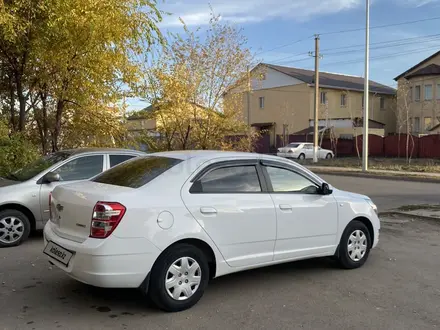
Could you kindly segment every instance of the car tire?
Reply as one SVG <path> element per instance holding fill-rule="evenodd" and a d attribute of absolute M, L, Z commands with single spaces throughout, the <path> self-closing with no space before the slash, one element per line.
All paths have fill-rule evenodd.
<path fill-rule="evenodd" d="M 305 160 L 305 154 L 303 153 L 301 153 L 298 157 L 299 160 Z"/>
<path fill-rule="evenodd" d="M 148 295 L 150 299 L 158 308 L 168 312 L 179 312 L 190 308 L 196 304 L 202 297 L 209 280 L 209 267 L 207 259 L 203 252 L 195 246 L 188 244 L 178 244 L 168 249 L 158 258 L 153 267 L 150 276 Z M 165 284 L 169 281 L 169 287 Z M 191 266 L 186 268 L 185 264 Z M 176 300 L 177 295 L 180 297 Z M 191 271 L 190 267 L 194 267 Z"/>
<path fill-rule="evenodd" d="M 326 155 L 326 159 L 332 159 L 333 157 L 331 153 L 329 153 Z"/>
<path fill-rule="evenodd" d="M 17 210 L 12 209 L 8 209 L 0 212 L 0 247 L 9 247 L 18 246 L 28 238 L 31 230 L 30 222 L 27 216 L 21 212 Z"/>
<path fill-rule="evenodd" d="M 365 263 L 368 258 L 372 244 L 370 233 L 365 224 L 358 220 L 354 220 L 348 224 L 342 235 L 338 249 L 337 259 L 341 267 L 345 269 L 353 269 L 361 267 Z"/>

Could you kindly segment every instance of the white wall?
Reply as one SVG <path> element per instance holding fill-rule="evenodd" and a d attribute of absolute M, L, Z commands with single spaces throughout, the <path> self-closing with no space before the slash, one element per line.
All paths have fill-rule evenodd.
<path fill-rule="evenodd" d="M 273 69 L 269 68 L 264 69 L 265 78 L 264 80 L 254 79 L 252 81 L 252 89 L 255 90 L 267 89 L 272 88 L 302 84 L 305 83 L 304 82 Z"/>

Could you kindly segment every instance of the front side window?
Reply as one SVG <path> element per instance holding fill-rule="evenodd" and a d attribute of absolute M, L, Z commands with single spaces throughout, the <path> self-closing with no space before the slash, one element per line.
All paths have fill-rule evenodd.
<path fill-rule="evenodd" d="M 316 185 L 308 179 L 301 175 L 290 170 L 282 168 L 267 166 L 266 168 L 273 188 L 273 192 L 285 192 L 314 194 L 317 193 L 318 189 Z"/>
<path fill-rule="evenodd" d="M 32 163 L 26 166 L 7 176 L 8 179 L 19 181 L 26 181 L 36 176 L 43 171 L 46 170 L 54 165 L 67 159 L 72 155 L 66 152 L 57 152 L 40 158 Z"/>
<path fill-rule="evenodd" d="M 233 166 L 214 169 L 206 174 L 196 183 L 198 192 L 207 193 L 247 193 L 260 192 L 262 191 L 256 167 L 252 165 L 242 165 L 238 166 Z"/>
<path fill-rule="evenodd" d="M 86 156 L 74 159 L 55 170 L 52 172 L 59 174 L 61 181 L 65 181 L 84 180 L 88 179 L 102 172 L 103 170 L 103 155 L 92 155 L 90 156 Z"/>

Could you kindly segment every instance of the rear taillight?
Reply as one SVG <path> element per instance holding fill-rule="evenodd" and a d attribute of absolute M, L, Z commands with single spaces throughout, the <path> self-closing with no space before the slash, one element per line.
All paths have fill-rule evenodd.
<path fill-rule="evenodd" d="M 50 192 L 49 195 L 49 219 L 52 220 L 52 192 Z"/>
<path fill-rule="evenodd" d="M 90 238 L 107 238 L 116 228 L 120 222 L 126 212 L 126 208 L 122 204 L 115 202 L 97 202 L 94 208 L 92 218 L 91 225 Z"/>

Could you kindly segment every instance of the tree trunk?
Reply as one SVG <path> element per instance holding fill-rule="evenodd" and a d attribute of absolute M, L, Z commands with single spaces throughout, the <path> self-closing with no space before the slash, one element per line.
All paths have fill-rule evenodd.
<path fill-rule="evenodd" d="M 19 102 L 19 116 L 18 131 L 22 132 L 25 128 L 26 120 L 26 101 L 27 101 L 26 97 L 24 93 L 22 82 L 22 75 L 16 71 L 15 75 L 15 79 L 17 94 Z"/>
<path fill-rule="evenodd" d="M 61 129 L 61 121 L 64 108 L 65 104 L 64 100 L 58 100 L 57 103 L 55 119 L 55 123 L 53 132 L 52 137 L 52 151 L 55 152 L 59 150 L 59 146 L 58 145 L 59 141 L 59 137 Z"/>

